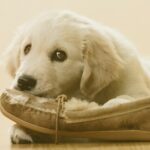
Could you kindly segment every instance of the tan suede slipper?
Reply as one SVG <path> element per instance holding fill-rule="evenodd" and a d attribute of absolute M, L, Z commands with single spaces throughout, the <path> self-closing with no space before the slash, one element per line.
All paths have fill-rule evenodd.
<path fill-rule="evenodd" d="M 56 138 L 56 142 L 58 136 L 63 136 L 81 138 L 92 138 L 101 140 L 114 141 L 150 141 L 150 116 L 149 118 L 150 110 L 150 98 L 141 99 L 136 101 L 115 106 L 109 107 L 103 107 L 101 106 L 95 109 L 88 109 L 75 111 L 73 110 L 66 110 L 65 104 L 67 99 L 66 95 L 61 95 L 55 99 L 50 99 L 34 96 L 27 93 L 14 90 L 5 90 L 2 94 L 0 98 L 0 107 L 1 111 L 4 115 L 18 124 L 32 130 L 46 134 L 54 135 Z"/>

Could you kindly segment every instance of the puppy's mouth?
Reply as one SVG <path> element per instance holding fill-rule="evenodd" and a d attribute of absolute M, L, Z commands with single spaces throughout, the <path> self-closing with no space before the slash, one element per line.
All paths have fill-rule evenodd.
<path fill-rule="evenodd" d="M 32 92 L 26 91 L 36 96 L 40 97 L 49 98 L 53 98 L 57 97 L 57 94 L 54 94 L 54 92 L 51 92 L 54 90 L 50 91 L 52 90 L 47 90 L 39 92 L 36 92 L 32 91 L 34 92 L 30 91 Z"/>
<path fill-rule="evenodd" d="M 33 94 L 34 95 L 40 97 L 48 98 L 52 98 L 53 97 L 49 95 L 45 92 L 41 92 L 43 93 Z"/>
<path fill-rule="evenodd" d="M 31 94 L 35 96 L 47 98 L 52 98 L 55 97 L 48 94 L 49 93 L 48 90 L 40 92 L 36 92 L 25 90 L 19 90 L 21 89 L 14 87 L 16 88 L 12 88 L 19 91 L 23 91 L 23 92 Z"/>
<path fill-rule="evenodd" d="M 35 96 L 47 98 L 54 98 L 58 96 L 59 94 L 55 92 L 58 91 L 53 89 L 49 89 L 41 90 L 42 89 L 37 90 L 33 91 L 35 90 L 31 91 L 33 90 L 29 91 L 31 90 L 22 90 L 18 88 L 15 86 L 16 87 L 11 87 L 11 88 L 19 91 L 23 91 L 23 92 L 31 94 Z"/>

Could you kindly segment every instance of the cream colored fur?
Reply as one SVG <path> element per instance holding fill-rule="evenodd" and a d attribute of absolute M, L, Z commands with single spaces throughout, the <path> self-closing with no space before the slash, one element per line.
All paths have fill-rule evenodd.
<path fill-rule="evenodd" d="M 30 93 L 37 95 L 42 95 L 46 97 L 54 97 L 60 94 L 66 94 L 71 97 L 74 97 L 88 101 L 94 101 L 101 104 L 106 103 L 109 105 L 108 101 L 116 101 L 120 103 L 135 100 L 143 97 L 150 96 L 150 76 L 147 63 L 144 62 L 139 56 L 135 47 L 131 44 L 121 35 L 116 31 L 104 25 L 95 22 L 71 12 L 66 11 L 47 13 L 43 15 L 20 28 L 6 53 L 8 54 L 7 60 L 7 67 L 9 72 L 14 78 L 12 88 L 16 86 L 19 77 L 24 74 L 30 75 L 37 79 L 37 85 Z M 48 56 L 56 49 L 64 50 L 67 54 L 67 60 L 64 62 L 52 62 Z M 79 99 L 79 103 L 72 100 L 72 105 L 69 101 L 67 109 L 82 109 L 82 106 L 85 107 L 87 102 L 82 103 Z M 24 47 L 29 43 L 32 43 L 32 48 L 28 55 L 24 56 L 23 51 Z M 92 107 L 96 107 L 95 103 Z"/>

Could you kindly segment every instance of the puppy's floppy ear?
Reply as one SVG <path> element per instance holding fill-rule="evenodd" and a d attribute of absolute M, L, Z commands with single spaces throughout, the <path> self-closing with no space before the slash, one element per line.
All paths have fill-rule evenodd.
<path fill-rule="evenodd" d="M 12 41 L 10 45 L 6 50 L 4 53 L 4 60 L 6 68 L 9 74 L 13 77 L 14 77 L 17 69 L 18 69 L 20 62 L 20 40 L 18 36 L 15 36 L 15 37 Z"/>
<path fill-rule="evenodd" d="M 92 99 L 97 94 L 104 88 L 109 85 L 109 83 L 118 78 L 120 70 L 123 68 L 123 62 L 117 53 L 113 44 L 109 38 L 104 31 L 101 31 L 93 29 L 88 29 L 88 33 L 86 36 L 83 53 L 84 65 L 83 73 L 81 79 L 80 88 L 82 93 L 86 96 Z"/>

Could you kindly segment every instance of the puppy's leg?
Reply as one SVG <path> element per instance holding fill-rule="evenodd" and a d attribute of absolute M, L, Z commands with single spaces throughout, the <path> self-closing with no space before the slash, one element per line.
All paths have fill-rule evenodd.
<path fill-rule="evenodd" d="M 115 98 L 111 99 L 104 104 L 103 107 L 110 107 L 121 104 L 130 102 L 136 100 L 135 98 L 134 100 L 134 98 L 127 95 L 123 95 L 119 96 Z"/>
<path fill-rule="evenodd" d="M 11 142 L 14 144 L 20 144 L 33 143 L 33 140 L 31 136 L 27 133 L 26 132 L 23 128 L 17 125 L 14 125 L 11 130 Z"/>
<path fill-rule="evenodd" d="M 44 134 L 38 133 L 22 127 L 18 125 L 14 125 L 12 128 L 11 138 L 11 142 L 14 144 L 24 144 L 41 143 L 54 143 L 55 141 L 55 136 L 52 136 Z M 69 138 L 65 137 L 66 138 L 62 137 L 59 137 L 59 142 L 72 142 L 70 143 L 79 142 L 77 143 L 82 142 L 82 143 L 84 142 L 88 142 L 89 140 L 90 139 L 82 138 L 75 138 L 67 137 Z"/>
<path fill-rule="evenodd" d="M 36 132 L 30 130 L 25 128 L 18 125 L 14 125 L 12 128 L 11 133 L 11 142 L 14 144 L 23 144 L 38 143 L 47 143 L 54 142 L 54 138 L 48 135 L 43 134 Z"/>

